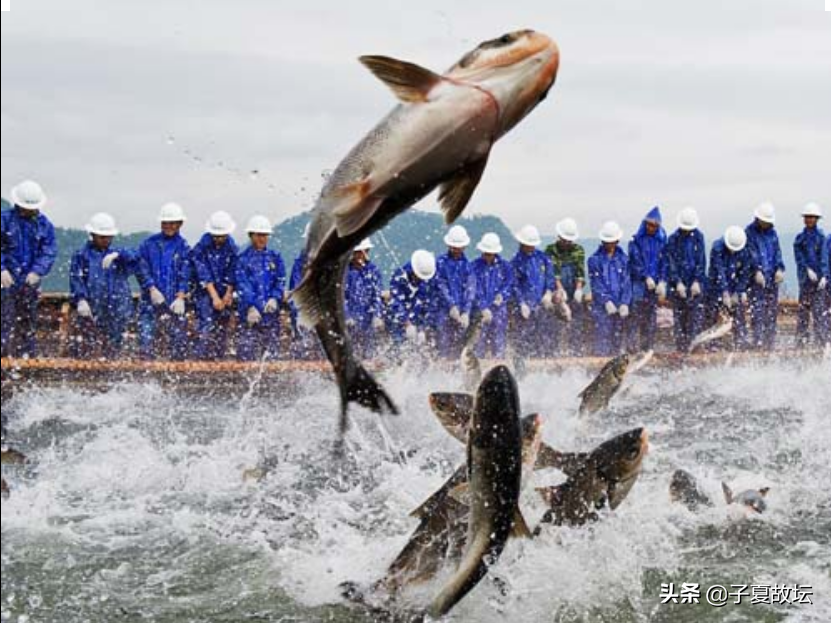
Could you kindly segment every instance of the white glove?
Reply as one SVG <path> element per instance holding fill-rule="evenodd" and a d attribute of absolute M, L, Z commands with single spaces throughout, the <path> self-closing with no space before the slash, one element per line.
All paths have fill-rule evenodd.
<path fill-rule="evenodd" d="M 574 299 L 578 304 L 582 304 L 584 296 L 584 292 L 582 288 L 577 288 L 575 291 L 574 295 Z"/>
<path fill-rule="evenodd" d="M 415 342 L 418 338 L 418 332 L 416 327 L 411 324 L 406 325 L 405 333 L 406 337 L 409 341 Z"/>
<path fill-rule="evenodd" d="M 164 304 L 166 300 L 163 294 L 154 286 L 149 289 L 149 294 L 151 302 L 154 306 L 159 306 Z"/>
<path fill-rule="evenodd" d="M 378 316 L 377 316 L 373 318 L 372 323 L 373 328 L 375 331 L 379 331 L 383 330 L 384 326 L 384 322 L 382 318 Z"/>
<path fill-rule="evenodd" d="M 541 300 L 543 307 L 548 310 L 552 309 L 554 305 L 553 301 L 554 295 L 551 291 L 546 291 Z"/>
<path fill-rule="evenodd" d="M 657 284 L 655 292 L 659 299 L 665 299 L 667 294 L 667 283 L 662 281 Z"/>
<path fill-rule="evenodd" d="M 493 320 L 493 314 L 490 309 L 484 309 L 482 312 L 482 322 L 485 324 L 490 324 Z"/>
<path fill-rule="evenodd" d="M 466 314 L 461 314 L 460 318 L 459 323 L 462 329 L 466 330 L 469 327 L 470 323 L 470 319 L 469 314 L 465 313 Z"/>
<path fill-rule="evenodd" d="M 740 300 L 743 305 L 747 305 L 748 301 L 748 297 L 747 293 L 742 293 L 739 298 L 740 298 Z"/>
<path fill-rule="evenodd" d="M 32 288 L 36 288 L 41 282 L 41 277 L 36 273 L 30 272 L 27 276 L 25 281 L 26 285 Z"/>
<path fill-rule="evenodd" d="M 82 299 L 77 303 L 77 313 L 79 317 L 86 318 L 92 318 L 92 311 L 89 304 L 86 300 Z"/>
<path fill-rule="evenodd" d="M 416 342 L 418 345 L 422 345 L 426 344 L 426 333 L 422 331 L 419 331 L 417 335 Z"/>
<path fill-rule="evenodd" d="M 111 269 L 112 265 L 121 255 L 117 252 L 113 252 L 106 254 L 102 261 L 102 268 L 105 270 Z"/>
<path fill-rule="evenodd" d="M 763 288 L 766 287 L 766 280 L 764 275 L 761 271 L 757 271 L 754 278 L 755 282 L 758 286 Z"/>
<path fill-rule="evenodd" d="M 248 309 L 246 321 L 249 326 L 252 327 L 258 324 L 262 321 L 262 317 L 260 313 L 256 307 L 252 306 Z"/>
<path fill-rule="evenodd" d="M 682 299 L 687 299 L 687 289 L 684 283 L 679 281 L 676 285 L 675 291 L 678 297 Z"/>
<path fill-rule="evenodd" d="M 504 301 L 503 295 L 499 294 L 498 293 L 494 299 L 494 300 L 493 304 L 498 307 L 502 305 Z"/>
<path fill-rule="evenodd" d="M 605 309 L 607 314 L 611 316 L 617 314 L 618 310 L 616 306 L 612 301 L 608 301 L 605 305 Z"/>
<path fill-rule="evenodd" d="M 7 270 L 3 270 L 0 276 L 0 282 L 2 285 L 2 289 L 10 288 L 14 285 L 15 281 L 11 273 Z"/>
<path fill-rule="evenodd" d="M 652 277 L 647 277 L 645 281 L 645 283 L 647 290 L 652 291 L 656 290 L 657 285 L 655 281 Z"/>
<path fill-rule="evenodd" d="M 278 301 L 274 298 L 270 298 L 272 299 L 268 299 L 264 307 L 264 313 L 268 314 L 272 314 L 278 311 Z"/>
<path fill-rule="evenodd" d="M 529 306 L 525 303 L 522 303 L 520 307 L 520 312 L 522 317 L 527 320 L 530 319 L 531 315 L 531 310 Z"/>
<path fill-rule="evenodd" d="M 448 315 L 450 319 L 458 323 L 460 320 L 460 312 L 457 306 L 453 305 L 451 308 Z"/>
<path fill-rule="evenodd" d="M 630 312 L 628 305 L 624 304 L 619 307 L 619 314 L 621 318 L 626 318 L 629 316 Z"/>
<path fill-rule="evenodd" d="M 178 298 L 171 304 L 170 308 L 173 313 L 178 316 L 182 316 L 185 314 L 186 308 L 185 302 L 184 298 Z"/>
<path fill-rule="evenodd" d="M 828 281 L 826 277 L 822 277 L 819 282 L 818 285 L 818 289 L 824 289 L 827 287 Z"/>
<path fill-rule="evenodd" d="M 775 274 L 774 279 L 776 284 L 781 284 L 784 280 L 784 271 L 780 270 L 777 270 Z"/>
<path fill-rule="evenodd" d="M 728 291 L 724 291 L 722 295 L 722 304 L 728 309 L 732 309 L 734 305 L 733 299 Z"/>
<path fill-rule="evenodd" d="M 701 295 L 702 291 L 701 285 L 698 281 L 694 281 L 690 288 L 690 293 L 692 298 L 695 298 Z"/>
<path fill-rule="evenodd" d="M 816 283 L 820 280 L 817 274 L 813 269 L 809 268 L 807 268 L 807 276 L 810 281 Z"/>

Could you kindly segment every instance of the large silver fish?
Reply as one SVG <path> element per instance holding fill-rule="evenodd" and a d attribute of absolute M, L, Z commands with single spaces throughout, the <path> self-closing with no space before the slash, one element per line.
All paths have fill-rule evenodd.
<path fill-rule="evenodd" d="M 324 187 L 314 209 L 306 247 L 309 257 L 302 282 L 292 295 L 300 311 L 301 323 L 315 328 L 333 368 L 340 389 L 341 405 L 340 430 L 346 430 L 348 404 L 353 401 L 377 412 L 399 412 L 390 397 L 355 358 L 344 320 L 344 275 L 353 247 L 432 191 L 439 187 L 439 201 L 449 224 L 465 209 L 484 171 L 493 144 L 519 122 L 544 99 L 555 80 L 559 62 L 559 49 L 547 35 L 524 29 L 481 44 L 442 75 L 407 62 L 381 56 L 365 56 L 359 60 L 391 89 L 401 102 L 340 163 Z"/>
<path fill-rule="evenodd" d="M 626 377 L 644 367 L 652 359 L 654 352 L 649 350 L 634 354 L 623 354 L 616 357 L 607 362 L 592 382 L 577 396 L 581 398 L 581 404 L 579 410 L 579 414 L 592 414 L 607 408 L 612 398 L 621 388 Z"/>

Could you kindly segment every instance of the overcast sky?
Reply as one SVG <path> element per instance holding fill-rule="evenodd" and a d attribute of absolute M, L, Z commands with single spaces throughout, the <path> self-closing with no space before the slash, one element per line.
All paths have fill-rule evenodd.
<path fill-rule="evenodd" d="M 559 78 L 548 99 L 496 146 L 468 212 L 499 214 L 514 229 L 530 221 L 549 233 L 560 217 L 575 216 L 586 234 L 595 235 L 604 219 L 619 219 L 628 234 L 652 204 L 660 204 L 674 229 L 677 210 L 691 203 L 700 210 L 706 231 L 714 236 L 730 223 L 746 224 L 755 205 L 766 198 L 777 204 L 782 229 L 797 230 L 799 208 L 811 199 L 831 210 L 831 17 L 820 0 L 579 1 L 383 0 L 345 2 L 248 0 L 13 0 L 11 13 L 2 13 L 2 193 L 27 176 L 41 181 L 50 197 L 49 216 L 60 226 L 81 226 L 93 211 L 110 211 L 126 231 L 154 228 L 159 205 L 170 200 L 182 203 L 191 219 L 184 233 L 196 237 L 210 212 L 226 208 L 242 222 L 259 211 L 278 221 L 312 207 L 324 172 L 333 169 L 350 148 L 394 105 L 391 93 L 355 60 L 362 53 L 386 54 L 442 71 L 481 41 L 527 26 L 551 35 L 562 48 Z M 419 206 L 434 210 L 433 196 Z"/>

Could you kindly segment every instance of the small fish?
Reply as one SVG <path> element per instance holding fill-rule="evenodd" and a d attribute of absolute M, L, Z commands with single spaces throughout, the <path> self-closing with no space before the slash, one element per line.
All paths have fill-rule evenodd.
<path fill-rule="evenodd" d="M 689 346 L 689 352 L 692 353 L 703 346 L 709 343 L 720 339 L 730 334 L 733 329 L 733 318 L 727 313 L 723 311 L 719 314 L 717 323 L 711 327 L 695 336 Z"/>
<path fill-rule="evenodd" d="M 482 373 L 481 362 L 475 353 L 475 349 L 480 340 L 483 325 L 481 312 L 475 312 L 472 317 L 468 328 L 463 338 L 463 348 L 461 352 L 461 362 L 463 373 L 463 383 L 466 390 L 473 391 L 479 386 L 482 378 Z"/>
<path fill-rule="evenodd" d="M 722 483 L 722 489 L 724 494 L 725 500 L 728 505 L 735 504 L 742 506 L 751 511 L 760 514 L 767 510 L 767 504 L 765 500 L 770 488 L 766 487 L 755 490 L 746 490 L 734 495 L 731 489 L 726 483 Z"/>
<path fill-rule="evenodd" d="M 653 357 L 654 352 L 650 350 L 632 354 L 623 354 L 616 357 L 607 362 L 595 378 L 578 396 L 582 399 L 579 411 L 581 415 L 595 413 L 608 408 L 610 401 L 620 390 L 627 376 L 643 368 Z"/>

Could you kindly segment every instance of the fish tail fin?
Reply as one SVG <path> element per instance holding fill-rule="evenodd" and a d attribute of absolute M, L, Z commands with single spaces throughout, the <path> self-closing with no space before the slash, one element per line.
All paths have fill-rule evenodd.
<path fill-rule="evenodd" d="M 341 398 L 342 402 L 341 431 L 345 431 L 347 409 L 350 402 L 354 402 L 379 414 L 386 413 L 399 416 L 398 408 L 383 388 L 361 364 L 356 364 L 350 373 L 346 375 L 344 389 Z"/>

